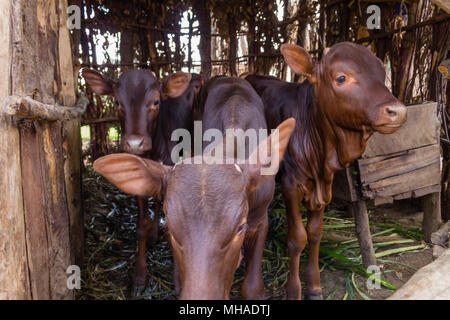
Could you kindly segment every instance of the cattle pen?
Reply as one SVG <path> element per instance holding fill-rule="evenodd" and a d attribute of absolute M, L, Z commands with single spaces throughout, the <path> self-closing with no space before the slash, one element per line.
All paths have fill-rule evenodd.
<path fill-rule="evenodd" d="M 193 102 L 191 123 L 198 115 L 195 103 L 206 95 L 205 85 L 217 76 L 226 76 L 249 85 L 248 75 L 263 75 L 294 83 L 318 84 L 313 72 L 298 72 L 281 45 L 293 44 L 318 65 L 324 66 L 327 54 L 335 44 L 350 42 L 363 46 L 379 59 L 385 71 L 384 86 L 407 111 L 407 121 L 396 133 L 376 134 L 361 143 L 362 152 L 328 179 L 321 163 L 317 181 L 327 180 L 332 187 L 332 201 L 324 201 L 320 246 L 317 255 L 322 299 L 330 300 L 450 299 L 450 276 L 442 270 L 450 268 L 450 128 L 450 3 L 444 0 L 184 0 L 180 1 L 140 0 L 2 0 L 0 10 L 9 18 L 0 21 L 0 138 L 0 299 L 65 300 L 174 300 L 180 296 L 178 266 L 174 264 L 174 241 L 167 219 L 167 204 L 161 205 L 164 196 L 136 197 L 120 190 L 111 179 L 93 166 L 94 161 L 116 153 L 129 152 L 123 145 L 134 143 L 138 132 L 130 132 L 123 99 L 118 92 L 119 76 L 131 70 L 146 70 L 156 92 L 151 110 L 180 97 L 183 75 L 187 77 Z M 265 300 L 291 299 L 285 288 L 292 280 L 290 262 L 292 249 L 289 211 L 279 173 L 273 198 L 268 209 L 268 230 L 261 261 Z M 234 275 L 229 295 L 230 299 L 242 299 L 241 289 L 247 275 L 245 251 L 244 256 Z M 304 295 L 308 288 L 308 257 L 315 255 L 310 242 L 300 256 L 300 277 Z M 156 237 L 142 240 L 142 209 L 156 230 Z M 306 230 L 312 217 L 306 199 L 298 209 Z M 142 258 L 145 263 L 144 284 L 136 291 L 136 275 Z M 178 124 L 182 112 L 164 114 L 170 124 Z M 160 141 L 146 122 L 153 150 Z M 85 70 L 98 71 L 99 78 L 89 79 Z M 161 126 L 162 111 L 152 121 Z M 102 80 L 111 90 L 98 90 Z M 136 115 L 133 125 L 144 120 Z"/>

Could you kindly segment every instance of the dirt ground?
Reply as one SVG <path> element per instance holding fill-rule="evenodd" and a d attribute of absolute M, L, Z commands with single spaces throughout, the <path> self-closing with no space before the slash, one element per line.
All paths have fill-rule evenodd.
<path fill-rule="evenodd" d="M 77 294 L 77 299 L 130 299 L 130 285 L 135 261 L 136 243 L 135 229 L 136 225 L 137 209 L 135 198 L 122 193 L 88 167 L 84 172 L 85 226 L 86 241 L 85 250 L 85 264 L 82 269 L 82 288 Z M 395 292 L 382 284 L 379 289 L 366 289 L 367 276 L 362 272 L 361 260 L 354 230 L 353 220 L 344 209 L 342 203 L 332 203 L 325 214 L 324 229 L 320 258 L 321 278 L 324 299 L 338 300 L 343 299 L 384 299 Z M 398 288 L 408 280 L 416 270 L 432 261 L 432 250 L 423 241 L 423 235 L 420 230 L 421 224 L 421 213 L 413 203 L 403 201 L 387 207 L 369 208 L 372 234 L 383 234 L 374 238 L 376 252 L 387 255 L 377 259 L 382 278 L 391 286 Z M 285 299 L 285 284 L 287 279 L 289 259 L 286 242 L 286 217 L 281 195 L 277 191 L 269 213 L 269 233 L 266 243 L 263 264 L 263 272 L 267 299 Z M 147 255 L 149 275 L 147 288 L 143 296 L 136 299 L 174 299 L 171 253 L 164 236 L 164 219 L 161 218 L 159 241 L 151 245 Z M 231 299 L 241 299 L 240 291 L 243 275 L 243 265 L 237 270 L 231 294 Z M 395 254 L 387 254 L 386 250 L 407 247 L 407 251 Z M 308 247 L 302 255 L 301 266 L 305 265 L 307 259 Z M 150 199 L 150 209 L 154 204 Z"/>

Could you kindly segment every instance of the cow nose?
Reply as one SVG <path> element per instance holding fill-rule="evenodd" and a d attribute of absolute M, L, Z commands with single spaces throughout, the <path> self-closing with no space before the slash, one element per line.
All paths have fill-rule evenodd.
<path fill-rule="evenodd" d="M 385 107 L 384 112 L 385 114 L 393 123 L 400 124 L 404 123 L 406 120 L 406 116 L 407 110 L 405 106 L 403 105 L 391 105 Z"/>
<path fill-rule="evenodd" d="M 125 140 L 123 144 L 123 151 L 129 153 L 140 155 L 147 151 L 151 149 L 150 144 L 145 142 L 145 138 L 141 136 L 131 136 L 124 139 Z"/>
<path fill-rule="evenodd" d="M 134 149 L 138 150 L 142 148 L 144 140 L 142 137 L 141 139 L 137 139 L 127 140 L 127 147 L 130 149 Z"/>

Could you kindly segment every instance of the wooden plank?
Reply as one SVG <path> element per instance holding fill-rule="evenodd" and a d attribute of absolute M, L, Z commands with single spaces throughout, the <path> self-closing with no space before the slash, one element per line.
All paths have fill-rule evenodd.
<path fill-rule="evenodd" d="M 450 273 L 447 271 L 450 264 L 450 249 L 447 249 L 440 257 L 433 262 L 419 269 L 404 285 L 388 298 L 388 300 L 450 300 Z"/>
<path fill-rule="evenodd" d="M 23 207 L 20 156 L 20 139 L 19 130 L 14 124 L 11 118 L 1 115 L 0 116 L 0 217 L 0 300 L 9 299 L 30 299 L 30 290 L 28 276 L 28 267 L 25 237 L 25 225 Z M 12 35 L 14 26 L 12 22 L 13 0 L 0 1 L 0 11 L 5 18 L 0 20 L 0 105 L 11 93 L 12 43 Z"/>
<path fill-rule="evenodd" d="M 376 197 L 386 197 L 395 195 L 434 185 L 440 180 L 440 162 L 436 162 L 428 166 L 404 174 L 391 177 L 362 186 L 362 192 L 363 196 L 370 199 L 374 199 Z"/>
<path fill-rule="evenodd" d="M 432 145 L 420 148 L 409 150 L 395 156 L 386 156 L 382 159 L 378 156 L 379 161 L 368 164 L 363 160 L 358 161 L 361 183 L 364 185 L 384 179 L 392 176 L 401 175 L 427 166 L 440 161 L 440 150 L 439 145 Z"/>
<path fill-rule="evenodd" d="M 58 29 L 57 3 L 60 0 L 36 0 L 37 10 L 37 19 L 36 23 L 38 40 L 37 45 L 37 67 L 40 98 L 39 100 L 47 104 L 54 104 L 61 88 L 57 78 L 58 72 L 58 59 L 59 55 L 58 50 Z"/>
<path fill-rule="evenodd" d="M 441 187 L 438 183 L 437 185 L 434 185 L 427 187 L 415 190 L 412 193 L 412 197 L 414 198 L 418 198 L 424 196 L 428 194 L 440 192 L 441 191 Z"/>
<path fill-rule="evenodd" d="M 28 267 L 27 252 L 25 236 L 25 224 L 22 191 L 22 183 L 21 179 L 22 173 L 20 159 L 20 140 L 19 131 L 10 118 L 0 115 L 0 152 L 0 262 L 0 299 L 29 299 L 31 294 L 28 276 Z M 4 6 L 0 3 L 0 9 Z M 0 79 L 3 75 L 4 74 L 0 74 Z M 2 34 L 0 31 L 0 39 Z"/>
<path fill-rule="evenodd" d="M 44 123 L 42 130 L 42 141 L 43 153 L 41 157 L 41 163 L 44 169 L 43 173 L 44 187 L 46 200 L 49 205 L 49 209 L 46 213 L 47 226 L 49 243 L 49 257 L 51 296 L 52 299 L 73 299 L 73 291 L 69 290 L 66 283 L 67 279 L 66 269 L 71 263 L 70 233 L 69 235 L 70 225 L 65 188 L 64 165 L 61 134 L 62 130 L 61 123 Z"/>
<path fill-rule="evenodd" d="M 38 40 L 36 26 L 36 14 L 37 10 L 36 1 L 17 0 L 13 2 L 13 11 L 11 16 L 13 29 L 12 36 L 12 41 L 14 45 L 12 49 L 11 80 L 11 95 L 31 95 L 36 99 L 40 94 L 38 89 L 38 80 L 39 74 L 37 68 L 38 63 L 36 49 L 38 46 Z M 22 18 L 27 16 L 26 20 Z"/>
<path fill-rule="evenodd" d="M 74 79 L 72 49 L 70 42 L 69 30 L 67 27 L 68 14 L 67 13 L 68 0 L 59 0 L 58 3 L 59 31 L 58 29 L 59 36 L 58 40 L 59 62 L 59 69 L 58 80 L 60 83 L 61 90 L 59 93 L 59 102 L 66 106 L 73 106 L 76 102 L 75 90 L 76 86 Z"/>
<path fill-rule="evenodd" d="M 46 222 L 46 214 L 49 209 L 47 200 L 46 202 L 43 175 L 43 169 L 39 160 L 42 152 L 41 148 L 42 142 L 40 129 L 35 127 L 34 123 L 30 121 L 21 126 L 21 155 L 22 175 L 27 178 L 23 180 L 23 197 L 26 221 L 26 235 L 32 298 L 38 300 L 51 298 L 50 285 L 50 277 L 48 232 Z"/>
<path fill-rule="evenodd" d="M 78 118 L 63 123 L 63 148 L 65 184 L 67 203 L 69 213 L 70 227 L 70 232 L 72 259 L 71 258 L 72 264 L 82 265 L 84 232 L 83 233 L 84 221 L 82 211 L 81 186 L 81 147 L 80 124 L 80 119 Z"/>
<path fill-rule="evenodd" d="M 399 130 L 392 134 L 386 135 L 378 133 L 374 133 L 372 137 L 367 141 L 366 149 L 361 158 L 368 158 L 376 156 L 390 154 L 398 152 L 438 143 L 440 126 L 439 120 L 437 116 L 437 104 L 433 102 L 416 105 L 407 106 L 407 121 Z"/>
<path fill-rule="evenodd" d="M 392 204 L 394 200 L 394 198 L 392 197 L 376 197 L 374 200 L 374 206 L 378 206 L 384 204 Z"/>
<path fill-rule="evenodd" d="M 394 196 L 394 200 L 400 200 L 407 199 L 412 197 L 412 193 L 411 191 L 407 191 L 409 192 L 402 193 Z"/>

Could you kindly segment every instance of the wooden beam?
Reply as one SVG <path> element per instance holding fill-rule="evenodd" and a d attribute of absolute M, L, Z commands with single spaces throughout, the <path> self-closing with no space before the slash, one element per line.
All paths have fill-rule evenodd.
<path fill-rule="evenodd" d="M 402 2 L 407 4 L 411 2 L 408 0 L 359 0 L 360 3 L 368 3 L 372 4 L 381 3 L 402 3 Z M 325 5 L 328 7 L 332 7 L 338 4 L 348 2 L 348 0 L 336 0 L 335 1 L 331 1 Z M 350 2 L 348 6 L 350 6 L 356 2 Z"/>
<path fill-rule="evenodd" d="M 446 0 L 431 0 L 434 4 L 441 8 L 445 11 L 450 14 L 450 1 Z"/>
<path fill-rule="evenodd" d="M 49 121 L 68 120 L 81 116 L 84 112 L 89 101 L 84 95 L 80 95 L 76 105 L 73 107 L 66 107 L 58 105 L 46 104 L 35 100 L 30 97 L 11 96 L 7 97 L 1 111 L 6 115 L 20 118 Z"/>
<path fill-rule="evenodd" d="M 420 269 L 399 289 L 392 295 L 387 300 L 446 300 L 450 299 L 450 274 L 448 271 L 448 267 L 450 264 L 450 249 L 447 249 L 438 259 Z"/>
<path fill-rule="evenodd" d="M 88 125 L 93 124 L 106 123 L 119 122 L 119 121 L 118 117 L 105 117 L 107 118 L 91 119 L 82 121 L 82 125 Z"/>
<path fill-rule="evenodd" d="M 20 132 L 10 117 L 5 116 L 0 113 L 0 167 L 0 283 L 0 300 L 30 299 L 30 287 L 28 275 L 27 247 L 25 237 L 25 220 L 23 207 L 22 184 L 22 173 L 20 159 Z M 4 18 L 0 20 L 0 103 L 11 94 L 12 77 L 11 77 L 13 49 L 17 48 L 12 35 L 17 26 L 13 22 L 13 15 L 17 1 L 3 0 L 0 4 L 0 11 Z"/>
<path fill-rule="evenodd" d="M 424 26 L 431 25 L 450 19 L 450 15 L 446 13 L 436 16 L 430 19 L 413 25 L 400 28 L 387 32 L 382 32 L 374 34 L 372 36 L 359 39 L 355 42 L 360 43 L 369 42 L 373 40 L 385 38 L 389 38 L 394 34 L 406 31 L 411 31 Z"/>

